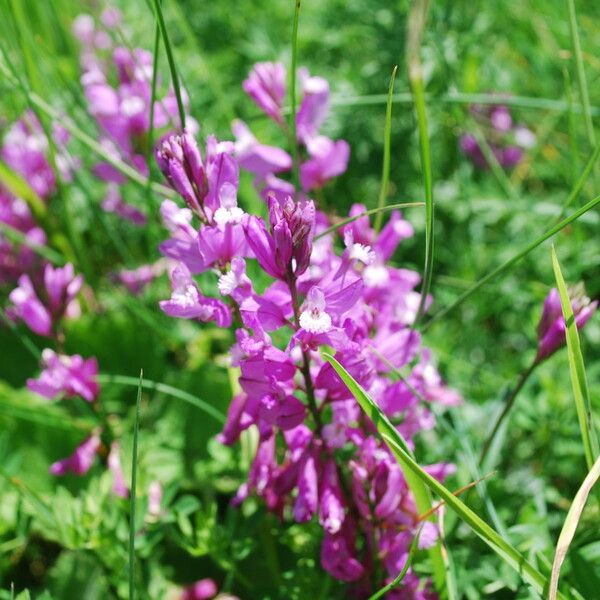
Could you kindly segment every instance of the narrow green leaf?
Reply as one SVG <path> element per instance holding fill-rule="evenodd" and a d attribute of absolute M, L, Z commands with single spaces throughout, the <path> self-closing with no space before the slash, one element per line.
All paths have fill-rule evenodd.
<path fill-rule="evenodd" d="M 27 236 L 20 231 L 3 222 L 0 222 L 0 232 L 7 238 L 14 243 L 23 245 L 31 249 L 31 250 L 55 265 L 62 266 L 67 262 L 63 256 L 48 246 L 37 244 L 28 239 Z"/>
<path fill-rule="evenodd" d="M 548 583 L 544 575 L 528 562 L 526 558 L 448 489 L 420 467 L 408 449 L 401 435 L 378 406 L 335 358 L 324 353 L 323 355 L 333 367 L 352 393 L 361 407 L 374 423 L 383 439 L 393 453 L 402 468 L 410 488 L 415 495 L 415 484 L 420 496 L 414 498 L 420 511 L 419 503 L 422 499 L 421 486 L 437 494 L 446 504 L 465 523 L 505 562 L 517 571 L 523 579 L 533 587 L 539 594 L 543 594 Z M 427 497 L 430 502 L 429 491 Z M 558 598 L 565 598 L 560 594 Z"/>
<path fill-rule="evenodd" d="M 587 82 L 583 62 L 581 46 L 578 30 L 574 0 L 566 0 L 569 19 L 569 23 L 573 58 L 576 70 L 577 79 L 583 111 L 586 133 L 589 141 L 592 146 L 596 146 L 596 141 L 590 108 L 590 103 Z"/>
<path fill-rule="evenodd" d="M 372 420 L 382 437 L 388 436 L 394 436 L 407 456 L 413 457 L 411 451 L 403 438 L 386 416 L 377 406 L 364 390 L 335 358 L 324 352 L 323 356 L 332 366 L 351 392 L 363 410 Z M 439 540 L 429 551 L 430 558 L 432 563 L 435 587 L 444 597 L 457 587 L 450 579 L 451 573 L 449 567 L 443 557 L 441 543 Z M 426 485 L 411 471 L 403 469 L 408 485 L 413 494 L 419 514 L 425 514 L 430 512 L 433 506 L 431 495 Z M 435 520 L 432 513 L 428 520 Z"/>
<path fill-rule="evenodd" d="M 33 214 L 37 217 L 43 217 L 46 213 L 47 209 L 43 201 L 39 196 L 23 178 L 19 174 L 15 172 L 2 161 L 0 161 L 0 182 L 16 197 L 20 198 L 26 202 L 30 208 Z"/>
<path fill-rule="evenodd" d="M 391 211 L 396 209 L 409 208 L 424 206 L 424 202 L 408 202 L 406 203 L 401 203 L 384 206 L 373 209 L 371 209 L 357 215 L 339 220 L 333 225 L 320 232 L 314 239 L 316 240 L 362 217 Z"/>
<path fill-rule="evenodd" d="M 423 178 L 425 198 L 425 257 L 420 300 L 415 320 L 415 324 L 420 320 L 424 312 L 431 284 L 433 269 L 434 247 L 434 215 L 433 182 L 431 164 L 431 156 L 428 133 L 424 83 L 420 56 L 422 37 L 424 33 L 429 4 L 428 0 L 414 0 L 408 18 L 406 53 L 407 59 L 409 81 L 413 95 L 419 134 L 421 165 Z"/>
<path fill-rule="evenodd" d="M 566 326 L 566 338 L 571 381 L 579 423 L 586 461 L 588 469 L 591 469 L 598 454 L 598 442 L 592 420 L 591 404 L 586 373 L 582 354 L 577 326 L 567 288 L 561 270 L 554 246 L 552 246 L 552 263 L 558 290 L 560 295 L 562 310 Z"/>
<path fill-rule="evenodd" d="M 547 240 L 584 214 L 595 207 L 600 203 L 600 196 L 597 196 L 566 218 L 562 220 L 549 229 L 535 240 L 527 245 L 500 266 L 490 272 L 462 294 L 452 303 L 447 307 L 437 312 L 428 322 L 423 325 L 422 330 L 425 330 L 465 302 L 471 296 L 482 287 L 494 279 L 510 270 L 510 268 Z"/>
<path fill-rule="evenodd" d="M 295 8 L 292 29 L 291 52 L 290 85 L 290 96 L 291 108 L 289 124 L 290 138 L 289 142 L 293 159 L 293 181 L 297 191 L 300 185 L 299 166 L 300 162 L 296 123 L 297 105 L 296 93 L 297 71 L 298 41 L 298 37 L 299 17 L 301 5 L 301 0 L 295 0 Z"/>
<path fill-rule="evenodd" d="M 198 408 L 213 418 L 221 424 L 225 422 L 225 416 L 211 405 L 207 402 L 187 392 L 166 384 L 155 382 L 145 378 L 141 384 L 136 378 L 127 376 L 117 375 L 102 374 L 97 377 L 98 382 L 105 384 L 110 384 L 130 386 L 136 387 L 140 384 L 144 389 L 155 390 L 188 403 Z"/>
<path fill-rule="evenodd" d="M 390 80 L 386 109 L 384 136 L 383 158 L 381 184 L 378 205 L 379 212 L 377 214 L 374 225 L 375 232 L 378 232 L 381 228 L 383 220 L 383 211 L 381 210 L 385 205 L 389 189 L 390 166 L 391 160 L 391 128 L 392 114 L 393 92 L 395 79 L 398 67 L 394 66 Z"/>
<path fill-rule="evenodd" d="M 143 380 L 143 370 L 140 370 L 140 374 L 136 402 L 136 407 L 134 427 L 132 456 L 131 477 L 130 502 L 129 546 L 129 600 L 134 600 L 135 594 L 135 564 L 136 506 L 137 469 L 138 453 L 138 441 L 141 399 Z"/>
<path fill-rule="evenodd" d="M 570 106 L 568 100 L 562 99 L 541 98 L 511 95 L 502 98 L 502 103 L 508 106 L 524 109 L 563 112 L 568 111 Z M 439 104 L 475 104 L 498 105 L 498 95 L 487 93 L 474 93 L 452 92 L 447 94 L 438 95 L 426 94 L 426 100 L 432 100 Z M 331 103 L 332 107 L 339 106 L 347 107 L 381 105 L 387 102 L 387 94 L 369 94 L 371 95 L 341 96 L 332 96 Z M 406 91 L 394 93 L 393 101 L 398 104 L 412 104 L 414 100 L 411 92 Z M 578 114 L 584 113 L 582 104 L 573 103 L 572 110 Z M 600 107 L 591 105 L 590 110 L 592 116 L 600 116 Z"/>
<path fill-rule="evenodd" d="M 560 533 L 557 544 L 552 568 L 548 599 L 555 600 L 558 596 L 558 584 L 561 567 L 572 540 L 574 536 L 583 510 L 590 492 L 592 488 L 600 477 L 600 458 L 598 458 L 591 468 L 574 498 Z"/>
<path fill-rule="evenodd" d="M 185 129 L 186 124 L 185 117 L 185 111 L 182 99 L 178 73 L 177 72 L 170 42 L 164 19 L 160 0 L 153 0 L 153 5 L 156 19 L 159 26 L 166 53 L 177 103 L 180 120 L 181 128 Z"/>

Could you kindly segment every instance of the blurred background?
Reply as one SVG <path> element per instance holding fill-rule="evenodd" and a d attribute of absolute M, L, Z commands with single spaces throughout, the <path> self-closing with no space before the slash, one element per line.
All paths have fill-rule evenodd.
<path fill-rule="evenodd" d="M 573 61 L 566 3 L 558 0 L 492 2 L 432 1 L 422 47 L 436 208 L 433 314 L 552 225 L 594 149 L 583 117 Z M 342 597 L 343 590 L 314 576 L 319 544 L 309 525 L 279 527 L 260 505 L 248 502 L 240 512 L 228 507 L 249 460 L 242 449 L 224 448 L 212 438 L 221 429 L 218 420 L 161 390 L 145 391 L 140 436 L 140 485 L 159 479 L 164 485 L 170 523 L 145 536 L 141 552 L 148 570 L 149 597 L 161 597 L 165 579 L 183 584 L 207 575 L 227 584 L 242 598 L 263 598 L 275 583 L 281 598 Z M 58 482 L 46 472 L 48 461 L 67 455 L 79 439 L 86 411 L 67 420 L 59 407 L 40 401 L 21 388 L 37 371 L 37 363 L 10 328 L 0 326 L 0 463 L 4 472 L 26 483 L 27 493 L 0 477 L 0 588 L 48 590 L 53 598 L 118 598 L 126 584 L 126 510 L 103 496 L 103 476 L 100 468 L 85 480 L 70 476 Z M 129 182 L 124 198 L 148 214 L 149 226 L 138 229 L 98 208 L 107 190 L 90 172 L 96 157 L 76 139 L 68 147 L 82 161 L 72 185 L 62 187 L 50 206 L 51 219 L 69 226 L 57 233 L 69 240 L 70 258 L 89 284 L 82 317 L 68 326 L 67 352 L 97 357 L 103 374 L 136 377 L 142 367 L 145 378 L 187 391 L 225 412 L 232 394 L 224 359 L 232 340 L 227 332 L 166 317 L 156 306 L 170 292 L 165 275 L 134 297 L 110 275 L 119 267 L 133 268 L 158 259 L 157 246 L 166 236 L 158 217 L 161 196 Z M 376 207 L 381 175 L 386 95 L 392 68 L 398 64 L 392 126 L 391 203 L 423 200 L 417 129 L 406 71 L 405 45 L 408 2 L 375 0 L 307 2 L 302 5 L 299 33 L 299 64 L 330 81 L 333 105 L 324 133 L 350 142 L 349 170 L 323 190 L 322 207 L 344 216 L 354 202 Z M 537 323 L 544 298 L 554 283 L 549 246 L 543 245 L 503 277 L 483 289 L 424 333 L 446 380 L 464 396 L 465 405 L 441 417 L 438 428 L 422 436 L 418 452 L 425 462 L 448 461 L 457 463 L 456 488 L 474 479 L 469 465 L 504 394 L 535 355 Z M 545 570 L 566 510 L 585 473 L 564 351 L 541 367 L 520 395 L 494 475 L 486 483 L 499 523 L 505 526 L 514 544 Z M 178 69 L 202 134 L 231 140 L 231 120 L 242 117 L 266 143 L 281 144 L 274 129 L 240 87 L 255 61 L 281 61 L 289 66 L 293 2 L 284 0 L 221 2 L 164 0 L 164 13 Z M 153 51 L 155 27 L 152 9 L 144 2 L 2 1 L 2 59 L 27 76 L 32 90 L 92 137 L 98 136 L 80 86 L 79 44 L 70 31 L 74 17 L 83 12 L 98 16 L 108 5 L 121 9 L 124 23 L 111 32 L 117 42 Z M 453 559 L 466 597 L 529 598 L 530 591 L 448 514 Z M 600 217 L 592 210 L 554 240 L 568 284 L 584 280 L 589 297 L 600 297 Z M 585 598 L 595 597 L 600 581 L 597 511 L 587 514 L 564 572 L 579 582 Z M 577 17 L 593 117 L 600 115 L 600 4 L 577 1 Z M 124 456 L 130 455 L 136 387 L 105 383 L 102 400 L 122 434 Z M 404 213 L 417 232 L 394 257 L 394 264 L 422 271 L 424 249 L 423 213 L 419 208 Z M 530 132 L 513 164 L 478 159 L 463 140 L 470 135 L 481 144 L 515 145 L 516 128 Z M 600 322 L 593 318 L 583 334 L 583 350 L 595 408 L 600 390 Z M 27 93 L 0 75 L 0 134 L 27 109 Z M 507 106 L 513 126 L 503 134 L 490 123 L 488 106 Z M 600 170 L 595 169 L 573 206 L 579 206 L 599 193 Z M 260 206 L 247 172 L 241 183 L 241 204 Z M 466 499 L 481 515 L 491 510 L 474 491 Z M 170 80 L 165 54 L 160 52 L 159 65 L 164 89 Z M 0 302 L 5 306 L 9 288 L 0 288 Z M 152 179 L 162 181 L 158 169 L 152 164 Z"/>

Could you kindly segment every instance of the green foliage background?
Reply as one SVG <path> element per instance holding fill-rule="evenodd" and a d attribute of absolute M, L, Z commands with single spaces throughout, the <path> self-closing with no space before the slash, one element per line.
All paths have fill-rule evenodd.
<path fill-rule="evenodd" d="M 422 48 L 432 149 L 437 243 L 433 281 L 434 311 L 449 304 L 460 293 L 548 227 L 591 154 L 581 113 L 567 107 L 579 103 L 565 2 L 557 0 L 495 2 L 433 1 Z M 147 524 L 136 542 L 139 556 L 138 585 L 149 598 L 165 598 L 171 582 L 181 584 L 209 576 L 243 598 L 345 597 L 343 589 L 318 570 L 319 527 L 280 524 L 251 501 L 239 512 L 228 505 L 249 461 L 245 448 L 226 449 L 213 439 L 221 424 L 198 408 L 157 390 L 144 392 L 140 427 L 139 502 L 145 508 L 148 484 L 158 478 L 165 486 L 165 520 Z M 0 598 L 10 598 L 10 585 L 57 599 L 127 597 L 127 504 L 110 497 L 110 484 L 100 464 L 86 478 L 53 479 L 46 465 L 70 452 L 90 424 L 85 407 L 49 405 L 21 389 L 26 378 L 36 374 L 37 364 L 10 329 L 0 328 L 0 583 Z M 64 186 L 50 208 L 55 246 L 83 272 L 96 294 L 87 296 L 83 318 L 68 326 L 68 352 L 97 356 L 103 373 L 136 377 L 142 367 L 147 380 L 173 385 L 225 411 L 232 393 L 223 358 L 232 340 L 227 333 L 167 318 L 156 307 L 169 291 L 164 277 L 137 299 L 112 285 L 109 274 L 121 264 L 133 267 L 158 257 L 156 245 L 165 235 L 157 221 L 160 197 L 130 183 L 124 199 L 148 210 L 153 225 L 140 232 L 98 209 L 105 189 L 88 172 L 96 157 L 75 141 L 70 147 L 84 161 L 73 186 Z M 353 149 L 348 172 L 323 192 L 326 209 L 343 215 L 355 201 L 376 207 L 382 158 L 385 97 L 392 67 L 399 64 L 393 118 L 390 202 L 422 200 L 417 133 L 406 74 L 404 49 L 408 3 L 377 0 L 305 2 L 301 9 L 298 62 L 330 81 L 334 100 L 325 133 L 347 139 Z M 535 328 L 544 297 L 554 282 L 548 245 L 543 245 L 502 279 L 490 284 L 424 334 L 448 382 L 462 392 L 466 405 L 441 416 L 437 429 L 422 436 L 416 453 L 422 463 L 453 460 L 459 467 L 451 487 L 459 488 L 476 478 L 469 465 L 504 394 L 535 354 Z M 463 497 L 478 513 L 503 530 L 513 543 L 546 573 L 566 510 L 586 472 L 568 374 L 567 353 L 561 352 L 539 369 L 518 399 L 483 497 L 473 490 Z M 227 138 L 233 117 L 248 119 L 258 137 L 284 143 L 241 90 L 241 83 L 256 60 L 281 60 L 289 65 L 293 2 L 284 0 L 221 2 L 163 0 L 164 12 L 180 72 L 203 133 Z M 106 4 L 95 2 L 1 0 L 0 17 L 6 28 L 0 46 L 34 91 L 95 136 L 80 88 L 77 44 L 69 32 L 72 19 L 84 9 L 96 15 Z M 476 171 L 458 150 L 458 136 L 474 127 L 460 95 L 494 91 L 541 100 L 512 108 L 513 118 L 535 130 L 538 142 L 523 163 L 500 179 L 491 171 Z M 461 594 L 467 598 L 529 598 L 533 593 L 449 513 L 445 525 Z M 600 296 L 599 215 L 589 212 L 555 240 L 566 281 L 585 280 L 591 298 Z M 563 574 L 587 598 L 595 598 L 600 584 L 600 543 L 597 505 L 586 511 Z M 592 105 L 600 108 L 600 4 L 577 2 L 578 22 Z M 106 382 L 101 399 L 123 437 L 123 456 L 130 457 L 136 389 Z M 152 50 L 154 27 L 153 13 L 144 0 L 109 3 L 123 9 L 127 43 Z M 582 342 L 594 410 L 600 396 L 600 323 L 596 317 L 587 327 Z M 405 215 L 416 227 L 416 237 L 403 244 L 394 262 L 421 271 L 424 245 L 423 214 L 415 209 Z M 27 95 L 0 77 L 0 127 L 7 126 L 27 108 Z M 241 198 L 246 207 L 261 210 L 249 176 L 242 181 Z M 599 193 L 600 172 L 597 168 L 576 203 L 577 207 Z M 562 110 L 544 109 L 544 98 L 564 101 Z M 169 79 L 163 50 L 159 61 L 164 86 Z"/>

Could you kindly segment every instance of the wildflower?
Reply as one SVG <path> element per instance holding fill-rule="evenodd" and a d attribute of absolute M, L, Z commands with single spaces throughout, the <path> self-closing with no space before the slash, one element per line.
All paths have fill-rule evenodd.
<path fill-rule="evenodd" d="M 108 187 L 107 193 L 101 205 L 104 211 L 115 214 L 137 226 L 144 226 L 147 222 L 147 218 L 145 214 L 134 206 L 130 204 L 125 203 L 119 192 L 118 186 L 114 184 L 110 184 Z"/>
<path fill-rule="evenodd" d="M 281 110 L 286 91 L 285 83 L 286 79 L 285 67 L 280 63 L 273 63 L 265 62 L 255 64 L 247 79 L 243 83 L 243 89 L 251 97 L 261 110 L 276 122 L 280 123 L 284 122 Z"/>
<path fill-rule="evenodd" d="M 188 269 L 182 264 L 178 264 L 171 273 L 172 293 L 170 300 L 160 302 L 160 308 L 168 315 L 180 318 L 195 319 L 206 322 L 215 321 L 220 327 L 228 327 L 231 323 L 231 313 L 228 307 L 219 300 L 202 296 Z"/>
<path fill-rule="evenodd" d="M 96 455 L 101 445 L 99 433 L 94 433 L 78 446 L 72 455 L 54 463 L 50 467 L 50 473 L 54 475 L 61 476 L 70 472 L 76 475 L 83 475 L 89 471 L 93 464 Z"/>
<path fill-rule="evenodd" d="M 114 441 L 111 445 L 107 461 L 108 467 L 113 477 L 113 483 L 112 490 L 113 494 L 122 498 L 127 498 L 130 493 L 125 481 L 122 469 L 120 457 L 120 444 Z"/>
<path fill-rule="evenodd" d="M 563 316 L 559 292 L 556 288 L 552 288 L 545 300 L 542 314 L 538 326 L 538 351 L 536 357 L 536 362 L 541 362 L 549 357 L 566 343 L 566 326 Z M 591 302 L 584 292 L 583 285 L 580 284 L 569 289 L 569 296 L 577 328 L 582 329 L 596 311 L 598 305 L 598 301 Z"/>
<path fill-rule="evenodd" d="M 54 399 L 58 397 L 69 398 L 80 396 L 89 402 L 95 401 L 99 393 L 99 387 L 96 381 L 98 367 L 96 358 L 84 359 L 79 355 L 68 356 L 57 354 L 52 350 L 47 348 L 42 353 L 42 363 L 43 371 L 38 379 L 28 379 L 27 386 L 30 390 L 48 399 Z"/>

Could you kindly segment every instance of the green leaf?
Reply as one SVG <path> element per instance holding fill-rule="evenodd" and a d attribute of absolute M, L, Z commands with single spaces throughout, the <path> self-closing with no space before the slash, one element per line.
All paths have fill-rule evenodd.
<path fill-rule="evenodd" d="M 383 213 L 381 209 L 385 206 L 385 202 L 388 194 L 389 188 L 391 144 L 391 132 L 392 110 L 394 84 L 398 67 L 394 66 L 390 80 L 387 101 L 385 122 L 382 173 L 378 206 L 379 211 L 377 214 L 374 225 L 374 229 L 378 232 L 381 229 L 383 217 Z"/>
<path fill-rule="evenodd" d="M 163 14 L 160 0 L 153 0 L 153 4 L 155 15 L 161 34 L 165 48 L 175 94 L 179 113 L 181 128 L 185 129 L 186 124 L 185 117 L 185 111 L 182 98 L 178 74 L 176 68 L 169 37 L 166 27 Z"/>
<path fill-rule="evenodd" d="M 401 435 L 362 388 L 333 356 L 323 353 L 323 357 L 329 362 L 354 396 L 361 407 L 372 420 L 382 436 L 394 436 L 404 453 L 414 461 L 411 451 Z M 445 559 L 440 541 L 428 551 L 432 562 L 434 575 L 434 581 L 436 588 L 441 594 L 451 598 L 455 597 L 454 591 L 456 587 L 451 578 L 451 571 Z M 413 494 L 417 508 L 420 514 L 429 513 L 433 507 L 431 495 L 425 483 L 411 471 L 404 469 L 404 475 Z M 435 520 L 432 513 L 428 520 Z"/>
<path fill-rule="evenodd" d="M 138 451 L 138 440 L 141 398 L 143 379 L 143 372 L 141 369 L 140 374 L 137 394 L 133 441 L 131 474 L 130 505 L 129 542 L 129 600 L 134 600 L 135 594 L 135 559 L 136 511 L 136 498 Z"/>
<path fill-rule="evenodd" d="M 557 544 L 552 569 L 549 592 L 548 596 L 549 600 L 554 600 L 558 597 L 558 583 L 561 567 L 572 540 L 574 536 L 587 499 L 592 488 L 600 477 L 600 457 L 593 465 L 574 498 L 560 533 Z"/>
<path fill-rule="evenodd" d="M 579 423 L 586 461 L 588 469 L 591 469 L 598 454 L 598 441 L 593 426 L 590 399 L 586 373 L 580 343 L 578 331 L 569 295 L 555 250 L 553 245 L 552 250 L 552 263 L 561 302 L 562 310 L 566 326 L 566 338 L 571 381 Z"/>
<path fill-rule="evenodd" d="M 544 242 L 555 235 L 574 221 L 587 212 L 597 206 L 600 202 L 600 195 L 596 197 L 549 229 L 535 240 L 527 245 L 504 263 L 487 274 L 462 294 L 452 303 L 447 307 L 437 312 L 428 322 L 423 325 L 422 330 L 426 330 L 433 324 L 461 305 L 471 296 L 482 287 L 494 279 L 506 273 L 513 266 Z"/>
<path fill-rule="evenodd" d="M 457 516 L 475 532 L 504 562 L 516 570 L 519 575 L 539 593 L 544 594 L 548 581 L 523 555 L 442 484 L 422 469 L 408 449 L 403 438 L 379 407 L 336 359 L 324 353 L 325 358 L 330 363 L 352 393 L 361 407 L 372 420 L 381 436 L 395 456 L 404 473 L 420 512 L 424 512 L 419 504 L 423 502 L 423 488 L 427 493 L 427 498 L 430 503 L 429 491 L 435 492 Z M 565 598 L 559 594 L 558 598 Z"/>

